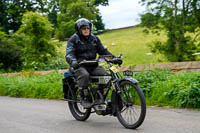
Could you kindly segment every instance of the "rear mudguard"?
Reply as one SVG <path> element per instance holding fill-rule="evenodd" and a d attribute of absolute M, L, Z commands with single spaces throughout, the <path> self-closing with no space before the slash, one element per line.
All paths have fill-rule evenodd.
<path fill-rule="evenodd" d="M 63 88 L 64 98 L 66 99 L 70 98 L 68 97 L 69 93 L 71 93 L 72 90 L 73 92 L 74 87 L 76 83 L 76 82 L 73 76 L 69 76 L 62 79 Z"/>

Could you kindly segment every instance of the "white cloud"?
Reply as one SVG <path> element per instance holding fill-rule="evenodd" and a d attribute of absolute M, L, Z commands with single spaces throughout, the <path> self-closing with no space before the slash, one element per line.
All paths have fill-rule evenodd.
<path fill-rule="evenodd" d="M 123 27 L 130 26 L 134 25 L 139 23 L 139 14 L 143 12 L 144 11 L 144 7 L 142 7 L 139 3 L 140 0 L 109 0 L 109 6 L 99 6 L 100 12 L 102 16 L 103 20 L 103 21 L 105 24 L 106 28 L 110 29 Z"/>

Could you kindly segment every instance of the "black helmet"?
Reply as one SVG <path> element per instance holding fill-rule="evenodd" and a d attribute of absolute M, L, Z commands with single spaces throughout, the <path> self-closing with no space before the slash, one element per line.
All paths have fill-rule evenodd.
<path fill-rule="evenodd" d="M 75 24 L 75 28 L 78 33 L 82 35 L 81 28 L 85 26 L 88 26 L 90 28 L 90 32 L 91 34 L 92 25 L 89 20 L 84 18 L 81 18 L 77 20 Z"/>

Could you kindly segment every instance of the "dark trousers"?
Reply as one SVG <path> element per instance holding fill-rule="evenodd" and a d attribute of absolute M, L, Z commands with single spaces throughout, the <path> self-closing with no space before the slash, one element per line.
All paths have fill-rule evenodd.
<path fill-rule="evenodd" d="M 81 67 L 76 70 L 75 71 L 75 76 L 78 82 L 78 84 L 79 88 L 83 88 L 84 89 L 88 88 L 89 82 L 89 76 L 91 75 L 95 76 L 102 75 L 102 76 L 104 75 L 108 75 L 108 74 L 104 68 L 99 66 L 97 67 Z"/>

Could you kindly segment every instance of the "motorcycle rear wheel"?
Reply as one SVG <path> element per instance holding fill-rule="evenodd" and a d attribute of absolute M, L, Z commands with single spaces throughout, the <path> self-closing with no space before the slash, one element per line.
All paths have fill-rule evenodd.
<path fill-rule="evenodd" d="M 73 98 L 71 99 L 76 101 L 70 101 L 69 100 L 68 104 L 70 111 L 72 115 L 76 120 L 80 121 L 84 121 L 88 119 L 91 113 L 91 108 L 87 109 L 83 108 L 83 107 L 80 103 L 80 94 L 78 90 L 79 89 L 74 89 L 76 90 L 72 90 L 70 91 L 69 89 L 69 97 Z"/>

